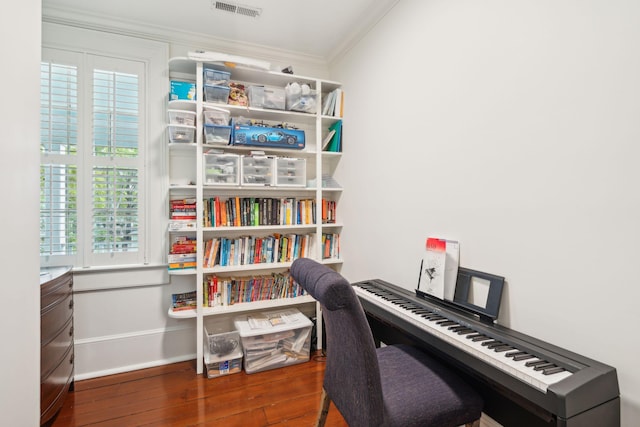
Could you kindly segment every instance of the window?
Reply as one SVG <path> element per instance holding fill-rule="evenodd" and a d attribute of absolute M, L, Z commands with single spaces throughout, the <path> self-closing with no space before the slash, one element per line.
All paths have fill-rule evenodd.
<path fill-rule="evenodd" d="M 144 234 L 146 220 L 144 207 L 145 153 L 145 63 L 138 61 L 65 50 L 44 48 L 41 66 L 41 176 L 40 253 L 45 265 L 71 264 L 77 267 L 140 264 L 145 260 Z"/>

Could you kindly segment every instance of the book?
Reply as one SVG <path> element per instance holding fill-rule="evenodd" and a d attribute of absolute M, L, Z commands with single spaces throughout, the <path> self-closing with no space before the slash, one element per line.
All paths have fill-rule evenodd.
<path fill-rule="evenodd" d="M 343 93 L 342 89 L 338 88 L 334 90 L 335 94 L 335 104 L 333 112 L 332 116 L 336 117 L 342 117 L 342 111 Z"/>
<path fill-rule="evenodd" d="M 435 238 L 427 238 L 426 243 L 426 252 L 423 261 L 421 274 L 420 278 L 421 282 L 419 285 L 424 284 L 426 288 L 425 292 L 440 299 L 444 299 L 444 270 L 446 258 L 446 241 Z"/>
<path fill-rule="evenodd" d="M 322 112 L 323 115 L 332 115 L 333 108 L 335 104 L 335 98 L 336 94 L 334 90 L 325 96 Z"/>
<path fill-rule="evenodd" d="M 326 150 L 326 151 L 331 152 L 342 152 L 341 138 L 342 140 L 342 121 L 338 120 L 329 127 L 329 131 L 335 131 L 335 132 Z"/>
<path fill-rule="evenodd" d="M 323 141 L 322 146 L 322 151 L 328 151 L 327 149 L 332 139 L 336 132 L 336 130 L 335 129 L 331 129 L 327 134 Z"/>
<path fill-rule="evenodd" d="M 428 294 L 440 299 L 453 300 L 457 275 L 459 256 L 459 244 L 455 241 L 432 237 L 428 237 L 426 241 L 426 248 L 425 255 L 422 261 L 418 287 L 423 286 L 427 288 L 424 291 Z"/>
<path fill-rule="evenodd" d="M 458 272 L 459 260 L 459 242 L 450 240 L 446 240 L 446 249 L 445 272 L 444 295 L 445 300 L 453 301 L 455 293 Z"/>
<path fill-rule="evenodd" d="M 195 309 L 197 305 L 196 296 L 196 291 L 189 292 L 172 294 L 172 311 L 178 311 L 191 309 Z"/>

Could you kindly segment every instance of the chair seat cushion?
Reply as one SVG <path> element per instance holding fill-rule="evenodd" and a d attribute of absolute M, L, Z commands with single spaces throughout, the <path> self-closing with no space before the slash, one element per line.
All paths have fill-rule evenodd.
<path fill-rule="evenodd" d="M 384 405 L 385 425 L 397 427 L 423 426 L 436 427 L 459 426 L 480 419 L 483 403 L 482 398 L 453 372 L 429 355 L 408 345 L 390 345 L 376 350 L 380 369 Z"/>

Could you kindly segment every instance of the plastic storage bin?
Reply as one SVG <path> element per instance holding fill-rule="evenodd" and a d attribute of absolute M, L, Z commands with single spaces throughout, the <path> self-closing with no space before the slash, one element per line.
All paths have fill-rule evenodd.
<path fill-rule="evenodd" d="M 289 84 L 285 87 L 286 101 L 286 109 L 289 110 L 315 114 L 317 101 L 317 93 L 315 89 L 311 89 L 308 84 L 299 84 L 294 82 L 294 83 Z"/>
<path fill-rule="evenodd" d="M 222 103 L 227 104 L 229 96 L 230 89 L 228 86 L 216 85 L 204 85 L 205 102 Z"/>
<path fill-rule="evenodd" d="M 204 136 L 206 144 L 222 144 L 226 145 L 230 143 L 231 132 L 232 126 L 225 126 L 211 125 L 205 124 L 204 129 Z"/>
<path fill-rule="evenodd" d="M 216 185 L 235 186 L 239 185 L 239 174 L 240 170 L 239 161 L 239 155 L 235 154 L 213 153 L 206 153 L 203 155 L 204 159 L 204 166 L 203 170 L 204 176 L 204 185 Z"/>
<path fill-rule="evenodd" d="M 195 126 L 181 125 L 168 125 L 169 133 L 169 139 L 171 143 L 193 143 L 195 140 L 195 132 L 196 128 Z"/>
<path fill-rule="evenodd" d="M 242 364 L 243 354 L 239 334 L 237 331 L 221 332 L 219 328 L 205 325 L 204 333 L 205 337 L 204 346 L 204 362 L 206 369 L 207 378 L 213 378 L 228 374 L 237 373 L 242 370 Z"/>
<path fill-rule="evenodd" d="M 272 156 L 259 156 L 254 155 L 250 156 L 241 156 L 241 185 L 246 186 L 269 186 L 274 185 L 274 180 L 275 158 Z"/>
<path fill-rule="evenodd" d="M 290 309 L 253 314 L 237 317 L 234 322 L 236 328 L 240 335 L 244 356 L 244 369 L 248 374 L 309 361 L 311 337 L 312 322 L 298 310 L 294 308 Z"/>
<path fill-rule="evenodd" d="M 204 80 L 204 85 L 215 85 L 228 86 L 230 78 L 230 72 L 215 69 L 211 68 L 204 68 L 203 74 Z"/>
<path fill-rule="evenodd" d="M 213 107 L 208 107 L 203 111 L 204 125 L 220 125 L 224 126 L 229 125 L 230 119 L 230 111 Z"/>
<path fill-rule="evenodd" d="M 291 187 L 306 187 L 306 159 L 289 158 L 280 157 L 276 159 L 276 186 Z"/>
<path fill-rule="evenodd" d="M 254 85 L 248 87 L 247 91 L 248 91 L 249 106 L 259 108 L 285 110 L 285 89 L 283 88 L 268 86 L 262 86 Z"/>
<path fill-rule="evenodd" d="M 168 110 L 169 120 L 169 124 L 174 124 L 192 126 L 196 126 L 196 114 L 194 111 L 182 110 L 173 110 Z"/>

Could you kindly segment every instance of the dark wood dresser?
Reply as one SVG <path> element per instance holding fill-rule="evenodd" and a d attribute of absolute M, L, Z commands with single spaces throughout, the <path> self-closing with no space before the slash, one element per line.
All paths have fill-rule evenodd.
<path fill-rule="evenodd" d="M 40 281 L 41 293 L 41 388 L 40 396 L 41 402 L 41 425 L 48 423 L 61 407 L 68 392 L 73 387 L 74 359 L 73 320 L 73 278 L 71 269 L 67 267 L 41 269 Z"/>

